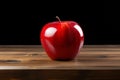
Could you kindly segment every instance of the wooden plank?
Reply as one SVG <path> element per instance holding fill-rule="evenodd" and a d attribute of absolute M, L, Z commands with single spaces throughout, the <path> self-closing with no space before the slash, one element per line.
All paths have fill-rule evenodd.
<path fill-rule="evenodd" d="M 120 74 L 119 75 L 120 71 L 120 70 L 111 70 L 113 71 L 109 70 L 0 70 L 0 79 L 3 80 L 120 80 L 120 76 L 119 78 Z"/>
<path fill-rule="evenodd" d="M 68 61 L 54 61 L 49 58 L 44 50 L 41 45 L 0 45 L 0 69 L 2 70 L 21 69 L 19 70 L 27 69 L 31 70 L 42 69 L 52 69 L 59 70 L 63 69 L 67 70 L 71 69 L 76 70 L 120 70 L 120 45 L 84 45 L 80 52 L 75 59 L 76 60 Z"/>

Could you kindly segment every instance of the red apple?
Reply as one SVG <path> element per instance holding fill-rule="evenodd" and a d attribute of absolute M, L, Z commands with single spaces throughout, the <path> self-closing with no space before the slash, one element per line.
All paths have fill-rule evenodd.
<path fill-rule="evenodd" d="M 42 31 L 40 33 L 40 37 L 41 43 L 47 54 L 52 60 L 72 60 L 76 57 L 83 45 L 84 41 L 84 36 L 83 31 L 78 23 L 74 21 L 62 21 L 58 20 L 60 21 L 50 22 L 43 26 Z"/>

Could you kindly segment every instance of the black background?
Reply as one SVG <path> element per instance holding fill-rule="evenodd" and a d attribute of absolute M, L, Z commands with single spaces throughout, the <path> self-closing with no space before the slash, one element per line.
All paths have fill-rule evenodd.
<path fill-rule="evenodd" d="M 61 20 L 72 20 L 78 22 L 81 26 L 84 32 L 85 38 L 85 44 L 120 44 L 120 39 L 119 22 L 119 18 L 118 16 L 119 14 L 117 10 L 118 9 L 117 4 L 115 4 L 112 2 L 97 2 L 93 1 L 77 2 L 71 1 L 67 2 L 60 1 L 52 2 L 40 2 L 37 4 L 22 3 L 8 4 L 5 3 L 5 5 L 1 7 L 0 24 L 0 45 L 41 45 L 39 37 L 40 33 L 41 30 L 44 25 L 49 22 L 55 21 L 58 20 L 54 17 L 57 16 L 59 16 Z M 115 5 L 117 6 L 113 6 L 113 4 Z"/>

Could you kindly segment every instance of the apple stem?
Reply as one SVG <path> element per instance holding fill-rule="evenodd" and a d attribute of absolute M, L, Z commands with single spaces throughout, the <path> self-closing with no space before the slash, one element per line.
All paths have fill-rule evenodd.
<path fill-rule="evenodd" d="M 61 24 L 61 21 L 59 17 L 57 15 L 56 17 Z"/>

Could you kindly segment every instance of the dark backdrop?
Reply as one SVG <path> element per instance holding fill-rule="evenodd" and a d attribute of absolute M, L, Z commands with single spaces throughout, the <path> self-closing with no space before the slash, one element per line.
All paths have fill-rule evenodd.
<path fill-rule="evenodd" d="M 36 4 L 30 4 L 28 8 L 28 5 L 24 4 L 24 6 L 20 4 L 17 4 L 13 6 L 11 5 L 6 7 L 2 7 L 0 18 L 0 45 L 38 45 L 42 44 L 40 42 L 39 36 L 41 29 L 43 26 L 45 24 L 52 21 L 56 21 L 57 20 L 55 17 L 56 15 L 60 17 L 62 21 L 63 20 L 73 20 L 79 23 L 81 26 L 84 32 L 85 36 L 85 44 L 120 44 L 120 37 L 119 24 L 117 20 L 115 19 L 119 16 L 113 12 L 118 11 L 112 6 L 111 8 L 111 5 L 112 1 L 110 4 L 107 2 L 95 2 L 88 1 L 90 2 L 70 2 L 62 3 L 58 4 L 58 2 L 50 4 L 49 5 L 49 1 L 46 7 L 46 3 Z"/>

